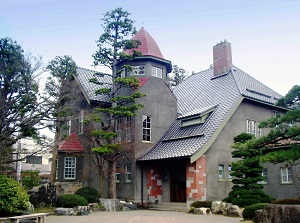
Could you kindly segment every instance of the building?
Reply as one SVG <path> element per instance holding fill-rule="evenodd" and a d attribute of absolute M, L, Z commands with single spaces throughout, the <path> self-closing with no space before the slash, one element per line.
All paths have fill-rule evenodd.
<path fill-rule="evenodd" d="M 131 200 L 139 203 L 150 202 L 160 203 L 165 202 L 184 202 L 188 204 L 195 200 L 221 200 L 227 196 L 232 187 L 231 164 L 234 160 L 231 155 L 233 141 L 234 137 L 244 132 L 250 133 L 257 137 L 266 134 L 266 130 L 258 128 L 259 122 L 267 119 L 277 113 L 285 113 L 285 109 L 275 106 L 276 100 L 282 96 L 232 64 L 231 44 L 225 40 L 213 47 L 213 67 L 209 69 L 192 75 L 172 90 L 167 85 L 166 78 L 172 67 L 171 62 L 165 59 L 155 41 L 143 27 L 133 38 L 140 40 L 141 44 L 138 49 L 144 55 L 131 61 L 120 62 L 119 67 L 126 63 L 134 67 L 133 72 L 124 73 L 125 76 L 134 75 L 141 80 L 139 90 L 148 96 L 139 100 L 144 106 L 136 117 L 129 120 L 125 119 L 121 120 L 119 124 L 125 126 L 131 125 L 131 129 L 121 128 L 121 137 L 126 138 L 127 142 L 132 144 L 134 148 L 133 152 L 123 157 L 117 164 L 118 171 L 116 178 L 118 198 Z M 99 176 L 91 166 L 91 162 L 87 158 L 87 152 L 92 145 L 87 139 L 85 132 L 85 127 L 81 125 L 81 117 L 95 106 L 105 106 L 109 103 L 106 97 L 96 96 L 94 91 L 98 87 L 88 81 L 93 77 L 97 78 L 101 83 L 111 84 L 111 76 L 85 69 L 78 68 L 76 80 L 81 90 L 85 100 L 80 105 L 81 112 L 76 120 L 72 120 L 69 133 L 76 131 L 72 136 L 78 139 L 83 149 L 78 149 L 76 154 L 84 154 L 81 158 L 86 160 L 78 162 L 74 158 L 71 163 L 73 170 L 78 174 L 73 174 L 72 178 L 66 178 L 66 165 L 74 153 L 67 153 L 60 148 L 59 166 L 64 166 L 64 173 L 60 170 L 59 181 L 76 182 L 81 182 L 83 186 L 99 187 Z M 271 184 L 265 184 L 266 190 L 273 196 L 278 198 L 295 196 L 299 193 L 299 189 L 289 182 L 279 182 L 283 191 L 287 188 L 290 193 L 272 193 L 273 188 Z M 280 181 L 280 171 L 276 173 L 268 165 L 268 174 L 277 174 Z M 282 168 L 281 174 L 290 174 Z"/>

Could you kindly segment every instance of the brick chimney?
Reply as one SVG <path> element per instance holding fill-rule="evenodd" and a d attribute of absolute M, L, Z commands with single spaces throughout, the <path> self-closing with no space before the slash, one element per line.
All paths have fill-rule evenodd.
<path fill-rule="evenodd" d="M 213 47 L 213 54 L 214 72 L 214 76 L 218 76 L 218 75 L 226 73 L 230 70 L 232 69 L 232 61 L 231 44 L 225 40 L 224 41 L 219 43 Z"/>

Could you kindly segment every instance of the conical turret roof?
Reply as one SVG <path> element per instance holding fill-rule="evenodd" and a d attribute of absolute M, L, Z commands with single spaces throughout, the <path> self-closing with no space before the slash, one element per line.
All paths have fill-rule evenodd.
<path fill-rule="evenodd" d="M 161 59 L 165 59 L 164 58 L 157 44 L 151 35 L 142 27 L 132 38 L 134 40 L 139 40 L 141 43 L 136 50 L 141 52 L 143 55 L 144 56 L 151 56 L 156 57 Z M 132 49 L 126 51 L 127 54 L 131 54 L 132 53 Z"/>

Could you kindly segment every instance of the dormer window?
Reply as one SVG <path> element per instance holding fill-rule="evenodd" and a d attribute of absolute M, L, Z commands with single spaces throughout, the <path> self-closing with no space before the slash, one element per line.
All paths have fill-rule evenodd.
<path fill-rule="evenodd" d="M 162 78 L 163 76 L 163 69 L 158 67 L 152 66 L 151 69 L 151 76 L 158 77 L 158 78 Z"/>
<path fill-rule="evenodd" d="M 185 127 L 188 126 L 201 124 L 205 123 L 205 122 L 213 111 L 215 110 L 217 106 L 216 105 L 214 106 L 198 110 L 195 110 L 188 113 L 178 118 L 180 121 L 181 119 L 181 127 Z"/>

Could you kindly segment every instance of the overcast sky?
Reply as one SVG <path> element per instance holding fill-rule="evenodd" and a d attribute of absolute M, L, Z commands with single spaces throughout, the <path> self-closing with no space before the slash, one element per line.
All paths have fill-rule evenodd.
<path fill-rule="evenodd" d="M 190 72 L 197 72 L 207 69 L 212 63 L 212 47 L 225 39 L 232 44 L 233 64 L 284 96 L 292 86 L 300 83 L 300 0 L 293 0 L 258 0 L 247 1 L 241 0 L 216 1 L 188 0 L 183 1 L 175 0 L 170 1 L 156 0 L 84 0 L 80 1 L 68 0 L 1 0 L 0 11 L 0 37 L 10 37 L 17 41 L 24 49 L 43 56 L 45 65 L 56 56 L 71 55 L 79 67 L 104 71 L 101 67 L 95 68 L 91 66 L 93 62 L 92 54 L 97 50 L 95 42 L 103 32 L 100 20 L 105 12 L 121 7 L 132 13 L 131 18 L 135 21 L 135 25 L 138 31 L 143 26 L 152 36 L 156 41 L 166 59 Z"/>

